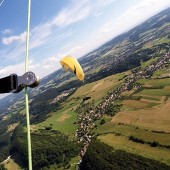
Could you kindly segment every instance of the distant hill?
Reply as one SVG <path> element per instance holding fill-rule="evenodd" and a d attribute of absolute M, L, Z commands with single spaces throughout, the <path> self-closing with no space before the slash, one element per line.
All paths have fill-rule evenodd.
<path fill-rule="evenodd" d="M 102 47 L 106 47 L 110 45 L 115 45 L 120 42 L 123 41 L 123 40 L 128 38 L 129 40 L 133 42 L 139 40 L 140 36 L 140 34 L 146 32 L 150 30 L 159 28 L 160 27 L 166 23 L 169 23 L 170 21 L 170 8 L 167 9 L 152 17 L 141 24 L 137 26 L 129 31 L 116 37 L 117 38 L 114 38 L 102 46 Z"/>
<path fill-rule="evenodd" d="M 170 141 L 169 111 L 170 101 L 170 80 L 169 76 L 170 70 L 170 8 L 168 8 L 129 31 L 114 38 L 97 49 L 80 58 L 79 60 L 85 72 L 85 80 L 82 82 L 77 80 L 75 76 L 70 72 L 66 72 L 60 69 L 42 79 L 40 85 L 34 89 L 29 89 L 31 129 L 33 154 L 33 165 L 39 169 L 46 167 L 48 169 L 64 169 L 74 168 L 83 156 L 82 167 L 93 166 L 94 162 L 98 159 L 102 166 L 113 168 L 114 164 L 119 168 L 132 168 L 140 167 L 143 169 L 165 168 L 170 165 L 169 145 Z M 26 126 L 26 122 L 24 100 L 24 92 L 17 94 L 12 94 L 0 100 L 0 161 L 4 160 L 11 154 L 15 156 L 15 151 L 27 162 L 26 134 L 25 130 Z M 91 143 L 93 138 L 105 143 L 105 144 L 96 141 Z M 100 154 L 105 147 L 107 154 Z M 111 152 L 110 146 L 118 151 Z M 11 165 L 11 159 L 6 164 Z M 125 160 L 122 165 L 120 159 Z M 96 142 L 98 146 L 95 151 Z"/>
<path fill-rule="evenodd" d="M 138 56 L 139 56 L 138 51 L 141 50 L 144 56 L 147 52 L 144 46 L 145 45 L 150 42 L 155 42 L 160 39 L 164 38 L 167 39 L 170 33 L 169 29 L 170 15 L 170 8 L 167 9 L 152 17 L 138 26 L 125 33 L 118 36 L 114 38 L 97 49 L 80 58 L 79 60 L 85 72 L 85 79 L 84 83 L 95 81 L 109 75 L 128 70 L 137 66 L 140 64 Z M 61 68 L 53 73 L 43 78 L 39 87 L 34 89 L 29 90 L 30 96 L 31 100 L 35 98 L 40 94 L 45 96 L 51 88 L 55 89 L 63 84 L 68 85 L 68 82 L 72 81 L 76 81 L 72 73 L 64 72 Z M 0 100 L 0 113 L 3 113 L 4 109 L 11 105 L 15 103 L 18 98 L 21 100 L 23 99 L 23 94 L 17 94 L 19 95 L 13 94 L 15 95 L 10 95 Z M 152 47 L 156 48 L 155 49 L 159 48 L 159 40 L 158 43 Z M 134 62 L 134 52 L 136 57 Z M 130 63 L 128 67 L 127 68 L 127 63 Z M 73 86 L 69 87 L 73 89 Z M 146 58 L 146 60 L 150 58 Z M 148 52 L 151 53 L 151 51 Z"/>

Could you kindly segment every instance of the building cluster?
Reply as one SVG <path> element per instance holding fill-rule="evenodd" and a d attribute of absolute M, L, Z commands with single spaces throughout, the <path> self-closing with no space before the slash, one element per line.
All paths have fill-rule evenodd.
<path fill-rule="evenodd" d="M 102 117 L 102 115 L 106 113 L 106 110 L 110 103 L 114 103 L 115 100 L 121 97 L 121 94 L 123 91 L 130 90 L 133 88 L 137 89 L 141 87 L 141 86 L 135 83 L 138 80 L 142 78 L 150 78 L 153 74 L 155 71 L 160 70 L 165 67 L 165 66 L 170 64 L 170 51 L 169 51 L 162 57 L 158 59 L 144 69 L 142 70 L 138 68 L 133 69 L 131 74 L 126 77 L 124 83 L 117 88 L 117 89 L 110 92 L 108 96 L 104 98 L 102 102 L 97 106 L 94 106 L 93 102 L 89 103 L 87 104 L 89 105 L 83 105 L 79 107 L 86 107 L 86 109 L 82 109 L 77 118 L 77 124 L 79 124 L 79 127 L 76 132 L 75 137 L 76 137 L 78 142 L 83 142 L 84 145 L 80 152 L 80 156 L 82 157 L 85 153 L 90 141 L 92 137 L 90 133 L 92 129 L 93 129 L 95 125 L 94 122 Z"/>
<path fill-rule="evenodd" d="M 75 90 L 75 88 L 71 88 L 70 90 L 63 91 L 62 93 L 55 98 L 53 100 L 50 104 L 53 104 L 57 102 L 63 98 L 69 95 L 71 92 Z"/>

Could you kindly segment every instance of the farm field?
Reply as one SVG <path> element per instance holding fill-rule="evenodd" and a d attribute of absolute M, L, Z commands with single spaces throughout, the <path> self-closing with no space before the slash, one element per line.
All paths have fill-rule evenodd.
<path fill-rule="evenodd" d="M 123 96 L 132 96 L 128 99 L 122 100 L 121 104 L 123 105 L 120 111 L 109 121 L 108 121 L 102 125 L 98 123 L 96 128 L 92 131 L 97 135 L 97 139 L 117 149 L 122 149 L 128 152 L 141 155 L 148 158 L 154 159 L 167 164 L 170 165 L 170 153 L 169 149 L 164 146 L 169 146 L 170 142 L 170 117 L 169 113 L 170 109 L 170 100 L 168 96 L 170 95 L 170 78 L 160 79 L 150 79 L 141 79 L 136 82 L 139 83 L 143 86 L 149 88 L 137 92 L 133 89 L 122 93 Z M 132 136 L 145 142 L 144 144 L 138 143 L 128 139 Z M 154 142 L 158 142 L 160 146 L 158 147 L 153 147 L 147 143 L 152 143 Z"/>
<path fill-rule="evenodd" d="M 91 98 L 91 100 L 99 101 L 103 97 L 107 95 L 107 92 L 117 87 L 121 81 L 118 81 L 121 79 L 126 75 L 129 73 L 127 72 L 118 74 L 110 76 L 109 76 L 105 78 L 95 82 L 87 84 L 81 87 L 71 96 L 70 96 L 68 100 L 75 98 L 83 98 L 85 96 L 90 96 Z"/>
<path fill-rule="evenodd" d="M 43 122 L 39 124 L 36 125 L 36 129 L 41 129 L 47 127 L 52 127 L 52 129 L 61 131 L 62 132 L 66 134 L 73 134 L 77 128 L 77 125 L 75 124 L 74 123 L 76 119 L 77 115 L 78 114 L 70 109 L 64 109 L 58 112 L 52 113 L 52 116 L 47 119 Z"/>
<path fill-rule="evenodd" d="M 77 113 L 74 111 L 79 104 L 80 104 L 83 99 L 84 96 L 89 96 L 92 98 L 89 100 L 94 100 L 95 102 L 96 103 L 100 101 L 103 97 L 107 95 L 107 92 L 117 87 L 118 83 L 120 83 L 119 80 L 123 78 L 126 73 L 122 73 L 124 74 L 119 74 L 111 76 L 93 83 L 88 84 L 81 87 L 72 95 L 68 98 L 66 102 L 62 105 L 63 108 L 58 112 L 51 113 L 51 116 L 44 121 L 36 125 L 32 125 L 33 130 L 39 129 L 47 127 L 52 127 L 52 129 L 58 130 L 66 134 L 72 139 L 77 128 L 77 125 L 73 123 L 76 121 L 77 117 Z M 77 163 L 77 158 L 76 160 L 72 160 L 70 164 L 71 165 L 70 169 L 75 169 L 75 163 Z M 63 167 L 61 167 L 51 166 L 50 169 L 63 169 Z M 105 116 L 107 119 L 111 120 L 111 118 L 107 118 L 109 116 Z M 86 92 L 85 94 L 83 93 Z"/>
<path fill-rule="evenodd" d="M 127 151 L 160 161 L 170 165 L 169 149 L 162 147 L 151 147 L 148 143 L 143 144 L 137 143 L 129 140 L 128 138 L 131 136 L 138 138 L 151 143 L 155 141 L 164 146 L 168 146 L 170 142 L 170 118 L 169 114 L 170 106 L 170 100 L 164 98 L 168 95 L 167 91 L 169 90 L 170 84 L 169 79 L 162 79 L 158 80 L 150 79 L 142 79 L 137 82 L 144 86 L 156 87 L 158 89 L 145 89 L 134 94 L 135 90 L 127 91 L 123 92 L 122 94 L 127 96 L 131 95 L 136 97 L 141 96 L 140 100 L 133 100 L 129 99 L 120 101 L 123 105 L 120 112 L 113 117 L 105 115 L 103 117 L 107 123 L 101 125 L 98 120 L 96 123 L 97 127 L 92 131 L 98 135 L 98 139 L 106 143 L 115 148 L 119 149 L 123 149 Z M 127 73 L 123 73 L 107 77 L 107 78 L 88 84 L 81 87 L 72 95 L 68 98 L 63 107 L 59 112 L 51 113 L 52 116 L 40 124 L 36 125 L 36 129 L 39 129 L 52 126 L 52 129 L 59 130 L 64 133 L 69 135 L 72 138 L 78 126 L 74 122 L 76 121 L 77 115 L 75 111 L 76 107 L 78 106 L 85 96 L 91 97 L 88 101 L 94 100 L 95 103 L 99 102 L 103 97 L 107 95 L 107 92 L 117 87 L 123 77 Z M 57 168 L 52 166 L 51 168 Z M 158 88 L 161 86 L 161 89 Z"/>
<path fill-rule="evenodd" d="M 31 30 L 32 34 L 38 28 L 44 27 L 50 35 L 45 37 L 40 36 L 42 44 L 37 40 L 38 46 L 33 46 L 31 53 L 31 59 L 33 62 L 36 54 L 42 53 L 41 57 L 36 58 L 36 61 L 41 60 L 38 64 L 29 63 L 34 71 L 40 70 L 41 83 L 36 88 L 28 90 L 29 97 L 30 123 L 32 157 L 33 169 L 52 170 L 56 169 L 59 170 L 67 169 L 71 170 L 80 169 L 120 169 L 170 169 L 170 28 L 170 7 L 158 14 L 151 17 L 144 21 L 145 15 L 142 24 L 123 32 L 123 34 L 116 35 L 119 31 L 113 31 L 116 27 L 105 28 L 111 24 L 106 21 L 104 24 L 105 15 L 103 15 L 106 8 L 110 9 L 111 3 L 93 2 L 83 2 L 77 6 L 78 3 L 72 2 L 65 4 L 64 2 L 48 16 L 44 16 L 32 26 Z M 25 111 L 24 90 L 20 93 L 7 96 L 2 96 L 0 112 L 0 160 L 8 170 L 17 170 L 28 169 L 28 158 L 30 152 L 29 139 L 27 132 L 28 117 Z M 80 41 L 72 40 L 71 36 L 78 37 L 82 40 L 87 40 L 85 33 L 82 38 L 77 33 L 76 29 L 80 29 L 79 24 L 81 21 L 85 27 L 85 20 L 99 19 L 98 26 L 103 22 L 102 27 L 99 26 L 94 35 L 95 27 L 84 31 L 91 31 L 89 35 L 93 35 L 99 39 L 98 44 L 101 46 L 95 48 L 95 41 L 84 42 L 84 46 L 77 44 Z M 13 48 L 15 53 L 18 47 L 22 46 L 24 42 L 18 41 L 23 37 L 15 38 L 21 34 L 12 28 L 4 31 L 2 27 L 2 35 L 3 45 L 10 45 L 11 49 L 2 49 L 3 54 L 9 53 Z M 78 80 L 79 69 L 74 65 L 73 68 L 66 70 L 61 67 L 61 57 L 67 52 L 71 53 L 67 55 L 74 55 L 82 67 L 85 76 L 83 81 Z M 80 7 L 85 7 L 85 15 L 82 19 L 78 14 L 78 21 L 75 17 L 75 22 L 67 22 L 67 16 L 59 19 L 65 19 L 64 23 L 55 24 L 56 18 L 68 10 L 71 7 L 84 14 Z M 9 62 L 3 59 L 4 63 L 1 70 L 3 75 L 7 71 L 12 70 L 7 65 L 11 66 Z M 130 3 L 126 11 L 135 11 L 142 3 L 136 4 Z M 56 48 L 50 52 L 47 48 L 54 47 L 58 40 L 63 40 L 58 44 L 62 46 L 57 52 Z M 55 37 L 51 36 L 55 30 L 56 26 L 61 36 Z M 161 2 L 163 6 L 159 6 L 159 11 L 167 6 Z M 44 47 L 39 52 L 37 51 L 40 45 Z M 19 58 L 12 66 L 18 65 Z M 16 57 L 22 55 L 18 51 Z M 71 24 L 72 29 L 66 29 Z M 16 86 L 21 82 L 16 83 L 12 81 Z M 115 11 L 111 10 L 112 13 L 116 15 Z M 104 33 L 108 34 L 103 39 Z M 95 35 L 102 33 L 100 37 Z M 31 36 L 31 40 L 34 40 L 34 36 Z M 115 34 L 114 38 L 110 32 Z M 69 61 L 68 68 L 69 64 L 75 64 Z M 52 28 L 49 23 L 53 23 Z M 19 51 L 23 52 L 22 47 Z M 91 25 L 87 24 L 86 28 Z M 119 23 L 115 26 L 120 26 Z M 47 55 L 47 58 L 42 59 Z M 77 166 L 81 163 L 80 167 Z"/>
<path fill-rule="evenodd" d="M 156 102 L 160 103 L 163 98 L 164 100 L 164 97 L 160 98 L 161 97 L 154 96 L 142 95 L 142 99 L 140 100 L 145 100 L 146 101 L 147 100 Z"/>
<path fill-rule="evenodd" d="M 165 89 L 146 89 L 138 93 L 139 94 L 150 95 L 155 96 L 153 95 L 158 96 L 164 96 L 168 95 L 169 96 L 170 95 L 170 91 Z"/>
<path fill-rule="evenodd" d="M 170 157 L 169 152 L 170 152 L 168 148 L 160 147 L 151 147 L 150 145 L 137 143 L 129 140 L 129 136 L 133 136 L 146 142 L 150 142 L 151 143 L 155 141 L 159 143 L 160 145 L 169 146 L 170 142 L 170 123 L 169 125 L 170 119 L 169 113 L 170 107 L 170 102 L 169 100 L 164 104 L 162 104 L 153 108 L 147 109 L 140 109 L 137 111 L 126 111 L 120 112 L 112 118 L 112 120 L 102 125 L 98 125 L 98 126 L 94 131 L 98 136 L 97 138 L 103 142 L 104 142 L 115 148 L 120 149 L 126 150 L 126 151 L 144 156 L 153 159 L 163 162 L 170 165 Z"/>
<path fill-rule="evenodd" d="M 32 125 L 32 130 L 41 129 L 41 128 L 50 127 L 55 130 L 58 130 L 66 134 L 74 134 L 77 128 L 77 125 L 73 123 L 75 123 L 77 117 L 77 113 L 74 111 L 79 104 L 80 104 L 83 99 L 84 96 L 89 96 L 92 98 L 89 100 L 94 100 L 96 103 L 100 101 L 104 96 L 106 96 L 108 91 L 113 89 L 118 86 L 119 82 L 119 79 L 122 79 L 127 72 L 119 74 L 110 76 L 98 81 L 85 85 L 79 88 L 74 94 L 70 96 L 67 100 L 62 106 L 63 107 L 60 111 L 52 113 L 51 112 L 51 116 L 44 121 L 36 125 Z"/>
<path fill-rule="evenodd" d="M 140 100 L 124 100 L 122 103 L 122 104 L 127 106 L 130 107 L 134 108 L 135 109 L 149 108 L 154 106 L 157 105 L 155 102 L 148 101 L 144 100 L 146 101 Z"/>
<path fill-rule="evenodd" d="M 170 100 L 165 101 L 167 102 L 162 102 L 158 105 L 151 108 L 141 108 L 137 110 L 133 110 L 134 106 L 129 109 L 126 108 L 125 110 L 118 113 L 112 118 L 112 120 L 102 125 L 98 125 L 98 126 L 94 131 L 98 136 L 97 138 L 113 147 L 118 149 L 122 149 L 132 153 L 138 154 L 146 157 L 160 161 L 170 165 L 170 161 L 169 148 L 159 147 L 152 147 L 147 143 L 157 142 L 163 146 L 169 146 L 170 142 L 170 118 L 169 114 L 170 106 Z M 145 144 L 137 143 L 128 139 L 131 136 L 140 139 L 146 142 Z M 136 102 L 132 101 L 130 102 L 134 104 L 138 106 Z M 150 100 L 152 101 L 152 97 Z"/>
<path fill-rule="evenodd" d="M 142 139 L 146 142 L 151 142 L 156 141 L 160 143 L 162 145 L 169 145 L 170 141 L 170 134 L 162 133 L 157 133 L 153 131 L 149 131 L 145 129 L 139 128 L 134 126 L 122 124 L 116 124 L 111 121 L 110 122 L 103 124 L 105 125 L 100 126 L 96 129 L 93 131 L 99 135 L 99 136 L 104 134 L 108 134 L 110 133 L 128 137 L 130 136 L 134 136 L 134 137 Z"/>
<path fill-rule="evenodd" d="M 141 79 L 136 82 L 142 84 L 146 86 L 150 85 L 150 87 L 159 88 L 160 87 L 161 88 L 166 86 L 170 86 L 170 78 L 167 78 L 163 79 L 149 79 L 151 80 L 145 79 Z"/>
<path fill-rule="evenodd" d="M 170 165 L 170 158 L 169 149 L 166 149 L 158 147 L 154 147 L 148 146 L 150 145 L 136 143 L 129 140 L 128 139 L 127 137 L 121 136 L 117 136 L 114 134 L 106 134 L 104 135 L 97 136 L 99 137 L 97 138 L 101 141 L 106 143 L 116 149 L 122 149 L 128 152 L 130 152 L 136 154 L 141 155 L 145 157 L 157 160 L 167 164 Z"/>
<path fill-rule="evenodd" d="M 170 123 L 169 125 L 170 119 L 169 113 L 170 107 L 170 102 L 169 100 L 164 104 L 163 104 L 153 107 L 155 108 L 136 110 L 138 111 L 126 111 L 120 112 L 115 116 L 113 117 L 112 122 L 116 123 L 120 123 L 128 124 L 144 128 L 151 130 L 155 130 L 162 131 L 170 132 Z"/>
<path fill-rule="evenodd" d="M 167 164 L 170 165 L 170 161 L 169 148 L 166 147 L 170 145 L 170 118 L 169 114 L 170 106 L 170 99 L 168 99 L 170 84 L 170 78 L 162 79 L 150 79 L 141 79 L 136 82 L 147 88 L 145 88 L 141 91 L 136 92 L 135 89 L 129 91 L 125 91 L 121 94 L 124 96 L 130 96 L 130 98 L 124 100 L 120 99 L 114 102 L 122 105 L 121 110 L 113 117 L 105 115 L 101 118 L 105 120 L 105 122 L 102 126 L 100 123 L 101 119 L 95 122 L 96 126 L 93 131 L 94 134 L 97 134 L 97 139 L 117 149 L 123 149 L 123 150 L 149 158 L 154 159 Z M 51 116 L 43 122 L 36 125 L 32 125 L 33 130 L 49 127 L 53 129 L 58 130 L 68 135 L 72 139 L 78 127 L 75 123 L 77 118 L 77 114 L 75 110 L 83 100 L 84 97 L 89 97 L 91 98 L 84 102 L 94 101 L 97 105 L 103 98 L 103 97 L 107 96 L 108 92 L 118 87 L 123 81 L 123 77 L 129 74 L 129 72 L 113 75 L 92 83 L 87 84 L 77 89 L 77 91 L 68 98 L 66 102 L 62 104 L 62 108 L 60 111 L 51 113 Z M 130 136 L 143 140 L 145 143 L 143 144 L 135 142 L 129 139 Z M 159 146 L 155 147 L 151 147 L 149 143 L 153 143 L 154 142 L 158 142 Z M 56 167 L 55 165 L 50 167 L 50 169 L 61 169 L 64 167 Z M 78 161 L 74 161 L 69 165 L 73 164 Z M 74 169 L 74 165 L 69 168 Z M 143 63 L 144 66 L 148 64 Z"/>

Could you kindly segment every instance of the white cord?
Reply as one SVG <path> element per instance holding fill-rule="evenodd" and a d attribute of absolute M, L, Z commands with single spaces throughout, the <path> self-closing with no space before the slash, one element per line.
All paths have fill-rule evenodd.
<path fill-rule="evenodd" d="M 1 7 L 2 5 L 5 0 L 2 0 L 0 4 Z"/>

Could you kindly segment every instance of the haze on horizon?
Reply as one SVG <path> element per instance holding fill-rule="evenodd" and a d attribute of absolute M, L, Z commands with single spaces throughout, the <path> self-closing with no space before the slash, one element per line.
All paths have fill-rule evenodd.
<path fill-rule="evenodd" d="M 159 12 L 169 7 L 170 7 L 170 0 L 145 0 L 141 1 L 137 0 L 129 0 L 125 1 L 121 0 L 95 0 L 97 1 L 83 0 L 80 1 L 76 0 L 50 1 L 45 1 L 32 1 L 31 10 L 31 26 L 30 35 L 29 58 L 29 70 L 33 71 L 42 78 L 55 71 L 60 68 L 59 60 L 64 56 L 69 54 L 78 58 L 97 48 L 98 47 L 121 33 L 125 32 Z M 18 2 L 17 0 L 10 1 L 1 1 L 0 10 L 0 37 L 0 55 L 1 59 L 0 72 L 0 78 L 14 73 L 21 75 L 24 71 L 25 53 L 25 41 L 27 17 L 27 2 L 23 1 Z"/>

